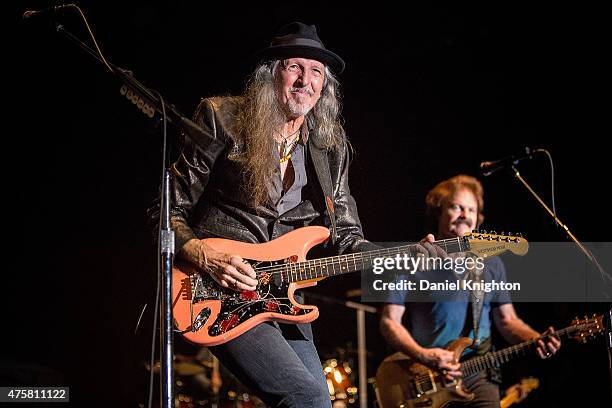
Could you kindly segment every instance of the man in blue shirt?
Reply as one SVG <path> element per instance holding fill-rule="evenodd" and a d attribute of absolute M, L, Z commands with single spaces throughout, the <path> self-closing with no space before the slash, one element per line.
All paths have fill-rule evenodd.
<path fill-rule="evenodd" d="M 389 297 L 383 311 L 381 321 L 381 332 L 391 346 L 430 368 L 446 373 L 447 378 L 461 377 L 460 365 L 451 351 L 444 349 L 449 342 L 459 337 L 474 337 L 469 291 L 456 291 L 452 293 L 429 292 L 421 293 L 417 303 L 413 301 L 411 292 L 390 291 Z M 470 176 L 458 175 L 436 185 L 426 196 L 427 212 L 433 228 L 437 228 L 437 239 L 460 237 L 476 228 L 483 220 L 483 188 L 478 180 Z M 480 341 L 479 354 L 488 351 L 492 321 L 507 342 L 517 343 L 540 337 L 540 334 L 519 318 L 506 291 L 485 293 L 478 331 L 478 337 Z M 469 406 L 486 407 L 500 407 L 498 385 L 484 372 L 463 382 L 466 388 L 477 395 Z M 504 265 L 499 258 L 492 258 L 485 263 L 482 279 L 486 281 L 507 281 Z M 540 358 L 549 358 L 560 348 L 560 341 L 554 337 L 545 343 L 540 340 L 537 352 Z M 427 272 L 427 280 L 456 280 L 455 271 L 442 270 Z M 549 327 L 545 333 L 552 332 L 553 328 Z M 467 350 L 465 355 L 475 351 Z"/>

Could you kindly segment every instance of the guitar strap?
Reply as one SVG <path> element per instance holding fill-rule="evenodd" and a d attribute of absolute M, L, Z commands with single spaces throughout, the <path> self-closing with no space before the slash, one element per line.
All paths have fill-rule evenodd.
<path fill-rule="evenodd" d="M 479 336 L 479 330 L 481 317 L 484 304 L 484 299 L 485 293 L 483 289 L 479 290 L 475 288 L 470 292 L 470 300 L 474 338 L 472 345 L 470 347 L 478 354 L 487 353 L 491 348 L 491 336 L 487 337 L 483 342 L 480 341 Z M 501 384 L 501 372 L 499 367 L 492 367 L 487 369 L 488 380 L 494 383 Z M 469 278 L 478 282 L 483 278 L 484 272 L 484 268 L 475 268 L 469 271 Z"/>
<path fill-rule="evenodd" d="M 317 176 L 325 197 L 325 202 L 327 214 L 330 222 L 331 242 L 335 244 L 337 237 L 337 232 L 336 221 L 333 202 L 333 190 L 331 174 L 329 166 L 329 163 L 326 151 L 315 146 L 314 143 L 311 143 L 309 138 L 309 151 Z"/>
<path fill-rule="evenodd" d="M 470 302 L 471 310 L 468 310 L 468 315 L 471 314 L 472 320 L 472 328 L 474 336 L 473 342 L 470 348 L 477 349 L 480 345 L 479 332 L 479 328 L 484 302 L 484 289 L 475 289 L 482 285 L 476 285 L 470 292 Z M 468 272 L 468 279 L 479 283 L 483 275 L 484 269 L 475 267 Z"/>

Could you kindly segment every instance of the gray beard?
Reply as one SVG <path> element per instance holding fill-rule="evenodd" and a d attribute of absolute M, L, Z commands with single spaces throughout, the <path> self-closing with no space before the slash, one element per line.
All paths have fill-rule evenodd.
<path fill-rule="evenodd" d="M 312 108 L 311 106 L 307 104 L 297 103 L 297 102 L 293 100 L 289 100 L 286 106 L 288 111 L 293 116 L 291 117 L 296 117 L 305 116 Z"/>

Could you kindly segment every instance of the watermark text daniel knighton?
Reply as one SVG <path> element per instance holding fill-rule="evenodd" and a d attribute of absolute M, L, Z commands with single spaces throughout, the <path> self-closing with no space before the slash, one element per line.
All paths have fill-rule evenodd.
<path fill-rule="evenodd" d="M 375 291 L 385 291 L 389 290 L 402 291 L 430 290 L 443 291 L 453 291 L 474 290 L 487 292 L 498 291 L 520 291 L 520 283 L 514 282 L 497 281 L 493 280 L 489 282 L 482 280 L 478 281 L 470 280 L 454 280 L 456 281 L 446 280 L 443 282 L 433 282 L 423 279 L 416 281 L 402 279 L 396 282 L 385 282 L 381 280 L 376 280 L 372 283 Z"/>

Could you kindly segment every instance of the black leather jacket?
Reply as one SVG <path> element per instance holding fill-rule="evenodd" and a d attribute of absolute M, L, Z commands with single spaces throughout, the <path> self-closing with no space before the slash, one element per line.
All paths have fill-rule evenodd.
<path fill-rule="evenodd" d="M 350 193 L 348 182 L 349 154 L 346 142 L 339 150 L 329 151 L 316 148 L 312 137 L 308 137 L 306 167 L 309 182 L 302 190 L 302 203 L 280 216 L 272 204 L 263 205 L 256 209 L 248 205 L 248 198 L 241 186 L 244 170 L 238 161 L 232 160 L 232 156 L 240 153 L 243 145 L 241 137 L 233 132 L 229 124 L 236 112 L 241 97 L 217 97 L 202 100 L 195 114 L 195 122 L 204 129 L 206 136 L 194 142 L 186 140 L 180 157 L 174 165 L 173 204 L 171 208 L 171 220 L 176 233 L 176 250 L 180 249 L 189 239 L 196 238 L 219 237 L 254 243 L 269 241 L 276 238 L 291 229 L 311 225 L 322 225 L 330 228 L 333 238 L 325 245 L 331 254 L 368 250 L 373 245 L 364 239 L 354 200 Z M 151 221 L 157 224 L 158 210 L 157 206 L 150 211 Z M 315 131 L 309 126 L 309 132 Z"/>

